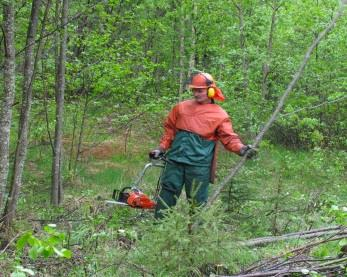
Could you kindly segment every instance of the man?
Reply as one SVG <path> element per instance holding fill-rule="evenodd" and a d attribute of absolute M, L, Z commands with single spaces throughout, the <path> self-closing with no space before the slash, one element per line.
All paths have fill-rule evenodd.
<path fill-rule="evenodd" d="M 192 75 L 189 82 L 189 87 L 193 93 L 193 99 L 178 103 L 170 112 L 165 122 L 164 127 L 165 130 L 160 142 L 160 146 L 156 149 L 151 151 L 150 155 L 154 158 L 158 158 L 161 154 L 167 151 L 166 155 L 167 161 L 161 180 L 161 189 L 155 212 L 155 218 L 162 218 L 162 211 L 167 208 L 175 205 L 184 185 L 188 200 L 193 204 L 197 206 L 203 205 L 207 201 L 208 195 L 208 186 L 210 181 L 213 183 L 215 173 L 216 153 L 216 144 L 219 140 L 226 149 L 241 156 L 247 155 L 248 159 L 255 155 L 256 151 L 252 146 L 243 144 L 236 133 L 234 133 L 230 119 L 228 115 L 219 105 L 215 104 L 215 100 L 224 101 L 224 97 L 221 90 L 217 87 L 215 82 L 209 73 L 199 72 Z"/>

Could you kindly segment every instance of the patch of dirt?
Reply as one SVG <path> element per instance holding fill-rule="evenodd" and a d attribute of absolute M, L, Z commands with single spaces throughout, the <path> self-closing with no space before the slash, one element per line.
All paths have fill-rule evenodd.
<path fill-rule="evenodd" d="M 113 169 L 120 169 L 126 171 L 128 166 L 117 163 L 109 161 L 96 161 L 98 162 L 94 162 L 94 163 L 87 166 L 87 171 L 92 174 L 96 174 L 105 170 L 106 169 L 110 168 Z"/>
<path fill-rule="evenodd" d="M 113 141 L 106 141 L 99 144 L 90 146 L 85 145 L 82 147 L 81 156 L 83 159 L 91 157 L 98 159 L 106 159 L 111 157 L 117 153 L 119 153 L 123 151 L 120 145 Z"/>
<path fill-rule="evenodd" d="M 39 178 L 43 178 L 45 175 L 43 171 L 42 173 L 41 169 L 40 171 L 37 165 L 34 161 L 29 161 L 26 163 L 27 169 L 31 172 L 29 173 L 33 174 Z"/>

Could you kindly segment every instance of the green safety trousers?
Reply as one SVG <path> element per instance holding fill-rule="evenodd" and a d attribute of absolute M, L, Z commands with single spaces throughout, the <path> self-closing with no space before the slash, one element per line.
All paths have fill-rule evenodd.
<path fill-rule="evenodd" d="M 187 198 L 193 207 L 204 205 L 207 201 L 208 197 L 208 189 L 210 178 L 210 166 L 197 166 L 174 162 L 171 161 L 166 163 L 164 171 L 160 181 L 161 185 L 161 189 L 157 201 L 157 205 L 155 211 L 155 218 L 159 219 L 163 218 L 163 210 L 175 206 L 184 186 Z"/>

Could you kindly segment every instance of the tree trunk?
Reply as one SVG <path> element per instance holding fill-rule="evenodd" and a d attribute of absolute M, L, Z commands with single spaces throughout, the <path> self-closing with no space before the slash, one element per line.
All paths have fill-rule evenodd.
<path fill-rule="evenodd" d="M 270 29 L 267 48 L 266 55 L 266 60 L 263 65 L 262 70 L 262 95 L 264 99 L 268 99 L 267 98 L 269 94 L 268 81 L 267 83 L 268 76 L 270 72 L 270 65 L 272 56 L 273 42 L 273 38 L 275 30 L 276 22 L 277 11 L 279 10 L 281 4 L 276 4 L 276 1 L 273 1 L 272 12 Z"/>
<path fill-rule="evenodd" d="M 20 116 L 18 139 L 16 149 L 13 174 L 9 198 L 7 199 L 4 221 L 6 226 L 10 225 L 15 215 L 16 208 L 22 182 L 22 178 L 28 143 L 28 137 L 29 121 L 32 98 L 32 85 L 34 77 L 34 54 L 33 56 L 39 13 L 41 3 L 41 0 L 33 0 L 31 14 L 27 35 L 25 55 L 22 101 Z"/>
<path fill-rule="evenodd" d="M 63 0 L 61 24 L 63 26 L 62 31 L 60 42 L 59 59 L 57 67 L 58 70 L 56 76 L 56 85 L 55 89 L 56 93 L 55 95 L 56 103 L 56 122 L 55 129 L 54 146 L 52 168 L 52 186 L 51 203 L 54 205 L 58 205 L 62 202 L 63 198 L 62 177 L 62 155 L 63 148 L 62 144 L 63 122 L 64 102 L 65 80 L 65 65 L 66 59 L 67 37 L 67 27 L 68 5 L 68 0 Z"/>
<path fill-rule="evenodd" d="M 237 14 L 239 21 L 239 41 L 241 53 L 243 78 L 242 83 L 242 87 L 246 92 L 248 89 L 248 69 L 249 65 L 246 46 L 246 41 L 244 17 L 244 11 L 241 3 L 238 3 L 234 0 L 232 1 L 237 10 Z"/>
<path fill-rule="evenodd" d="M 75 174 L 77 169 L 77 165 L 81 152 L 82 145 L 86 118 L 88 105 L 89 103 L 89 90 L 88 86 L 85 90 L 85 100 L 82 117 L 81 122 L 80 130 L 79 135 L 77 148 L 75 161 L 74 168 L 74 174 Z"/>
<path fill-rule="evenodd" d="M 184 5 L 181 6 L 180 21 L 180 35 L 179 33 L 180 38 L 180 42 L 179 59 L 179 99 L 181 99 L 181 94 L 183 93 L 184 89 L 184 81 L 185 83 L 184 76 L 184 64 L 185 54 L 184 56 L 185 48 L 185 18 Z"/>
<path fill-rule="evenodd" d="M 12 117 L 12 109 L 15 93 L 15 49 L 14 36 L 15 32 L 14 27 L 14 11 L 13 2 L 10 1 L 3 4 L 3 16 L 4 20 L 3 24 L 4 38 L 4 49 L 5 54 L 4 69 L 4 95 L 2 107 L 0 111 L 0 211 L 2 211 L 5 197 L 9 167 L 9 155 L 10 133 Z"/>
<path fill-rule="evenodd" d="M 191 21 L 191 52 L 189 62 L 189 66 L 188 77 L 190 76 L 195 66 L 195 62 L 196 54 L 195 56 L 196 46 L 196 35 L 195 20 L 197 16 L 197 6 L 195 2 L 194 1 L 192 2 L 193 8 L 193 9 Z"/>
<path fill-rule="evenodd" d="M 69 172 L 71 172 L 72 168 L 73 157 L 74 149 L 74 145 L 76 133 L 77 126 L 78 110 L 78 104 L 76 104 L 75 111 L 73 115 L 72 123 L 73 123 L 72 137 L 71 142 L 69 154 L 68 169 Z M 75 173 L 74 171 L 73 173 Z"/>

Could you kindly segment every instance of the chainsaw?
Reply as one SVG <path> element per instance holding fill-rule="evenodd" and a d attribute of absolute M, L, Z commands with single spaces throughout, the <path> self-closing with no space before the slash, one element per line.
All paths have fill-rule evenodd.
<path fill-rule="evenodd" d="M 119 204 L 129 206 L 133 208 L 148 209 L 152 209 L 155 207 L 156 203 L 154 200 L 150 199 L 150 197 L 141 191 L 139 188 L 135 187 L 125 187 L 120 190 L 115 190 L 114 189 L 112 198 L 114 199 L 114 204 L 119 203 Z"/>
<path fill-rule="evenodd" d="M 127 186 L 121 189 L 114 189 L 112 196 L 112 200 L 107 200 L 106 203 L 112 205 L 119 205 L 128 206 L 132 208 L 147 209 L 154 209 L 156 205 L 156 202 L 150 198 L 147 194 L 143 193 L 139 187 L 148 169 L 152 167 L 157 167 L 164 168 L 166 160 L 164 156 L 162 155 L 157 158 L 153 158 L 150 154 L 151 161 L 145 165 L 143 169 L 140 173 L 138 177 L 135 181 L 131 186 Z M 159 191 L 160 187 L 160 183 L 161 173 L 157 185 L 156 195 Z"/>

